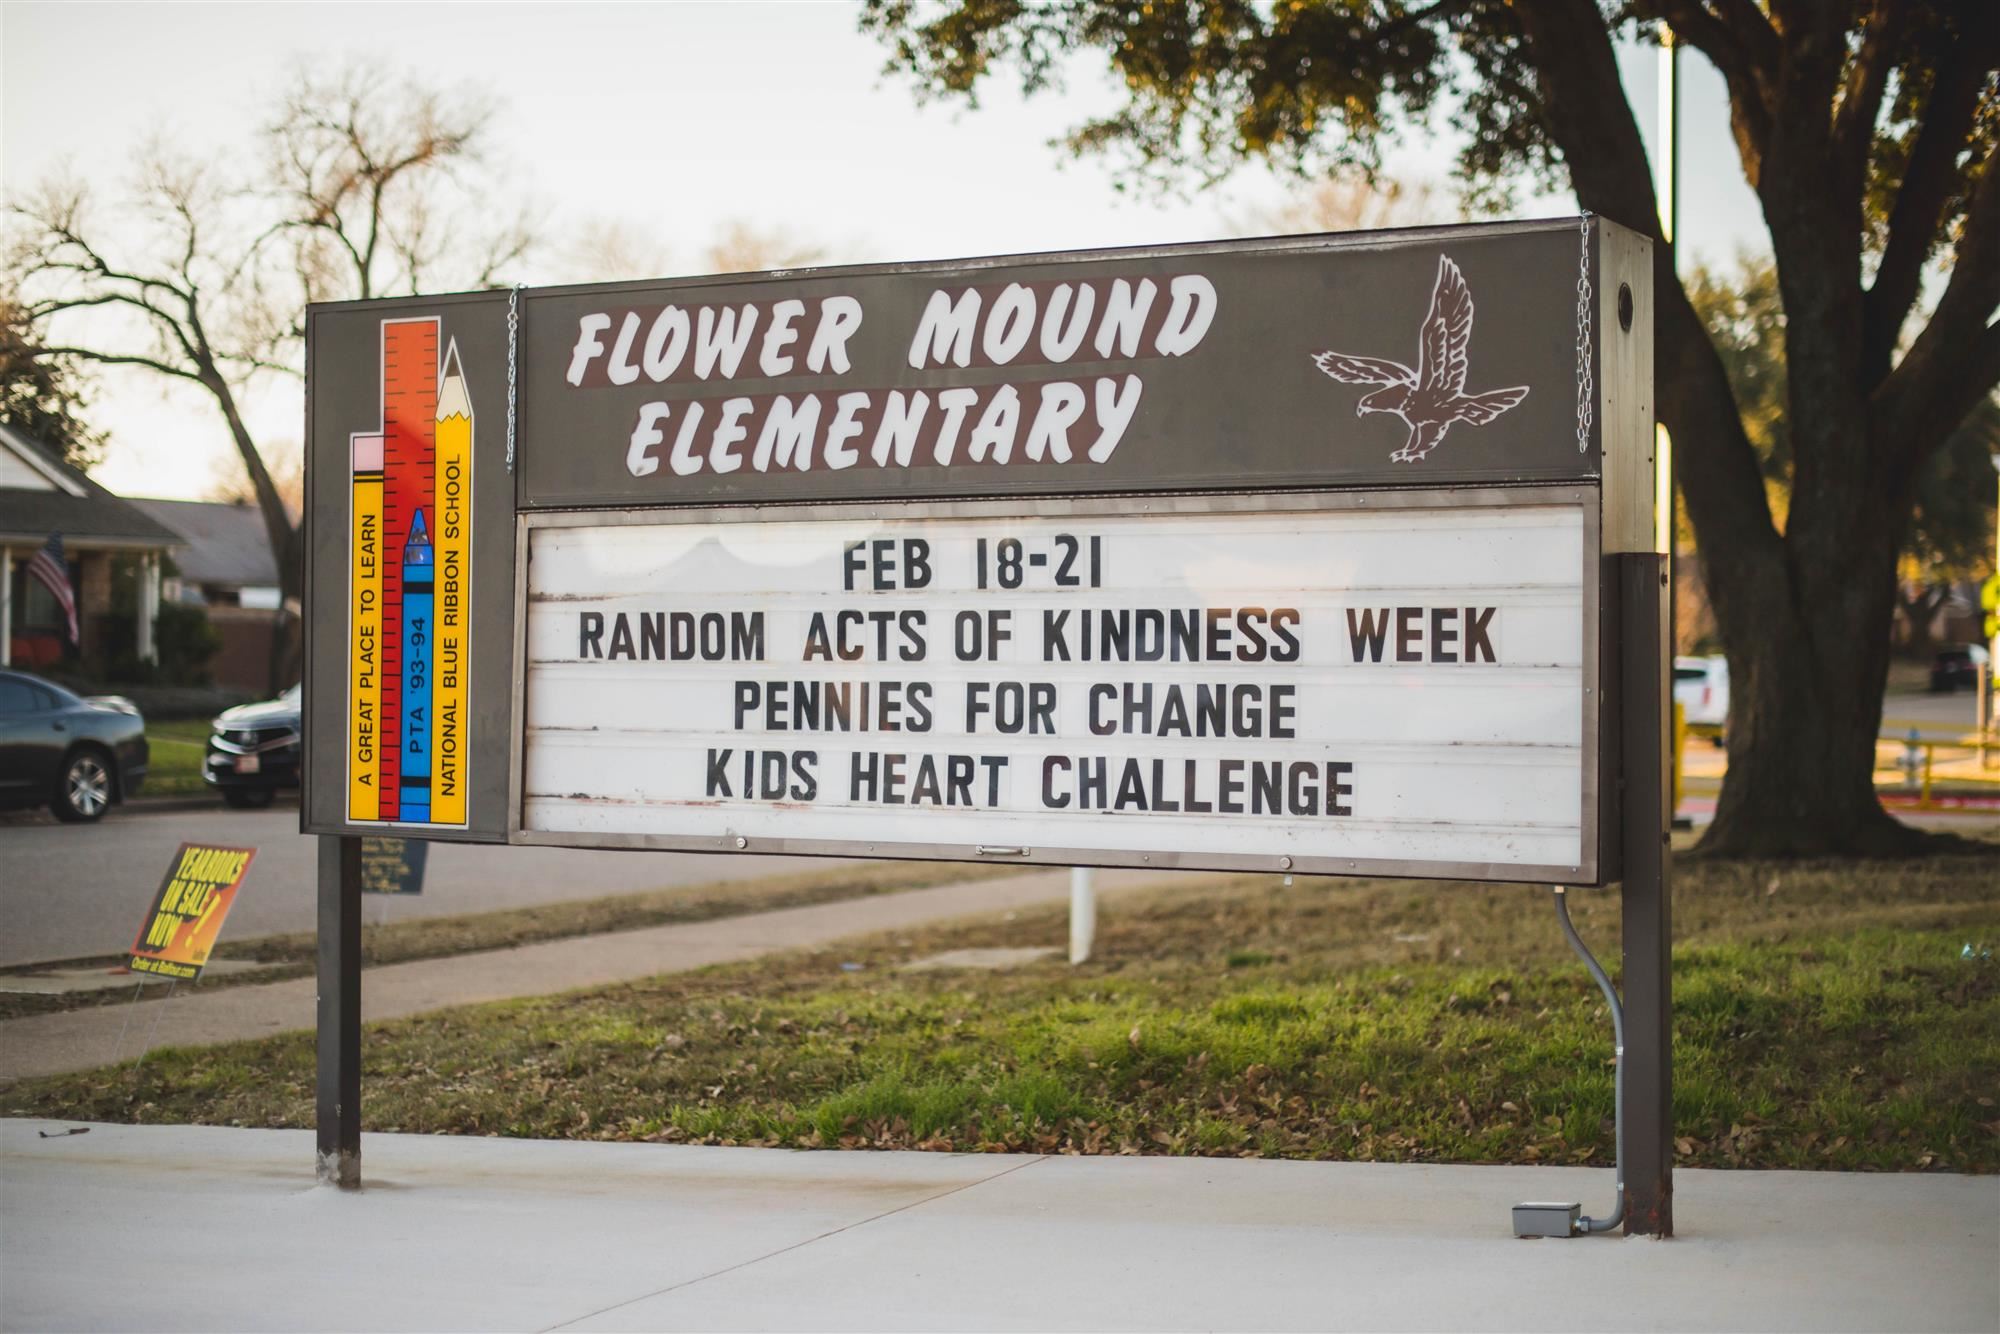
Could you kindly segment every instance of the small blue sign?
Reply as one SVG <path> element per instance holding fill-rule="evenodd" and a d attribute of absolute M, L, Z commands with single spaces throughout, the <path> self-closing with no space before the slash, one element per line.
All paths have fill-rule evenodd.
<path fill-rule="evenodd" d="M 363 893 L 412 895 L 421 894 L 427 857 L 428 842 L 422 840 L 387 837 L 362 837 L 361 888 Z"/>

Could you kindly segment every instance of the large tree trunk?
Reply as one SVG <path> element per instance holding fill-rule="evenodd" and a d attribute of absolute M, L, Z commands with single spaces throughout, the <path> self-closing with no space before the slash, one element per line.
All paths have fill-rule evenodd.
<path fill-rule="evenodd" d="M 1783 52 L 1723 49 L 1737 139 L 1776 243 L 1788 325 L 1790 412 L 1796 454 L 1792 505 L 1784 532 L 1776 524 L 1721 361 L 1680 285 L 1670 245 L 1661 244 L 1647 156 L 1596 0 L 1519 0 L 1507 10 L 1519 21 L 1534 66 L 1540 117 L 1562 152 L 1582 205 L 1655 237 L 1656 401 L 1676 444 L 1679 481 L 1701 544 L 1710 601 L 1730 654 L 1732 686 L 1728 771 L 1718 813 L 1700 849 L 1722 855 L 1818 855 L 1905 852 L 1925 839 L 1887 816 L 1873 792 L 1873 755 L 1887 670 L 1896 551 L 1909 516 L 1911 478 L 1925 451 L 1870 449 L 1872 429 L 1929 443 L 1929 427 L 1901 406 L 1870 401 L 1876 378 L 1863 374 L 1862 303 L 1858 284 L 1859 176 L 1824 117 L 1845 59 L 1833 11 L 1805 6 L 1787 21 Z M 1959 305 L 1988 304 L 1960 328 L 1979 328 L 1992 304 L 1983 287 L 1954 282 Z M 1959 266 L 1986 273 L 1982 232 L 1958 249 Z M 1730 26 L 1696 5 L 1696 32 L 1722 40 Z M 1765 115 L 1773 96 L 1808 109 L 1804 115 Z M 1987 172 L 1980 196 L 2000 190 L 2000 175 Z M 1758 81 L 1781 65 L 1783 88 Z"/>
<path fill-rule="evenodd" d="M 1731 673 L 1731 709 L 1727 737 L 1729 766 L 1715 820 L 1699 845 L 1704 852 L 1751 856 L 1892 855 L 1918 850 L 1927 836 L 1894 820 L 1881 806 L 1872 778 L 1889 654 L 1888 631 L 1894 596 L 1894 542 L 1880 534 L 1854 542 L 1854 557 L 1846 568 L 1810 578 L 1795 578 L 1791 562 L 1777 569 L 1731 566 L 1727 540 L 1707 543 L 1712 568 L 1729 569 L 1732 588 L 1723 622 Z"/>
<path fill-rule="evenodd" d="M 281 692 L 302 678 L 301 643 L 302 635 L 296 632 L 302 618 L 302 591 L 304 567 L 304 526 L 302 522 L 289 527 L 282 546 L 275 547 L 280 579 L 280 610 L 272 632 L 269 665 L 272 692 Z"/>
<path fill-rule="evenodd" d="M 294 522 L 242 417 L 232 387 L 211 358 L 203 358 L 198 378 L 222 411 L 241 460 L 250 479 L 277 569 L 280 592 L 279 614 L 272 630 L 267 662 L 268 687 L 275 695 L 299 680 L 298 654 L 293 651 L 291 625 L 300 613 L 304 569 L 302 524 Z"/>
<path fill-rule="evenodd" d="M 1723 369 L 1696 314 L 1669 269 L 1656 273 L 1658 379 L 1661 413 L 1676 441 L 1680 481 L 1702 545 L 1704 578 L 1730 661 L 1729 765 L 1715 819 L 1698 847 L 1706 854 L 1752 856 L 1895 854 L 1918 848 L 1926 838 L 1884 812 L 1873 787 L 1874 753 L 1887 674 L 1897 551 L 1910 503 L 1889 489 L 1831 476 L 1827 463 L 1795 506 L 1785 533 L 1775 528 Z M 1795 414 L 1794 431 L 1861 432 L 1866 414 L 1834 408 Z M 1866 459 L 1860 440 L 1801 440 L 1801 451 L 1819 460 Z M 1655 261 L 1672 264 L 1663 246 Z"/>

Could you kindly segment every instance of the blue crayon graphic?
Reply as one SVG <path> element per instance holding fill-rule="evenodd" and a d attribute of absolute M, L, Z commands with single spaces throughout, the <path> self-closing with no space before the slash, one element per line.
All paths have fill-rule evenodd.
<path fill-rule="evenodd" d="M 401 760 L 399 785 L 401 821 L 428 822 L 430 815 L 430 724 L 434 555 L 421 508 L 414 512 L 411 529 L 403 551 L 401 616 L 402 679 Z"/>

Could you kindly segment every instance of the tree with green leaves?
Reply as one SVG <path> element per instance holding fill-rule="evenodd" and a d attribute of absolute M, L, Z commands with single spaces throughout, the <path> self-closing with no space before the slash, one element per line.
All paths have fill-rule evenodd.
<path fill-rule="evenodd" d="M 1125 96 L 1122 107 L 1073 131 L 1071 149 L 1114 154 L 1144 177 L 1183 182 L 1217 176 L 1246 160 L 1267 160 L 1306 174 L 1377 170 L 1384 146 L 1446 119 L 1464 138 L 1458 166 L 1470 192 L 1495 207 L 1523 180 L 1571 185 L 1582 207 L 1655 237 L 1656 399 L 1676 446 L 1681 486 L 1709 568 L 1709 592 L 1729 650 L 1733 690 L 1728 776 L 1703 849 L 1732 855 L 1891 854 L 1920 848 L 1924 837 L 1885 814 L 1871 781 L 1897 576 L 1926 464 L 2000 380 L 2000 173 L 2000 5 L 1932 0 L 1286 0 L 1060 0 L 1028 5 L 1016 0 L 870 0 L 861 20 L 926 92 L 971 98 L 995 72 L 1012 67 L 1030 93 L 1048 86 L 1079 53 L 1105 58 Z M 1658 39 L 1666 29 L 1716 66 L 1727 86 L 1737 159 L 1762 208 L 1784 313 L 1785 419 L 1792 447 L 1788 513 L 1779 521 L 1721 355 L 1677 277 L 1672 244 L 1659 243 L 1658 204 L 1643 136 L 1620 79 L 1615 44 L 1622 35 Z"/>
<path fill-rule="evenodd" d="M 52 449 L 71 466 L 87 470 L 99 460 L 104 442 L 103 432 L 85 422 L 86 397 L 74 361 L 40 356 L 36 338 L 19 301 L 0 294 L 0 422 Z"/>

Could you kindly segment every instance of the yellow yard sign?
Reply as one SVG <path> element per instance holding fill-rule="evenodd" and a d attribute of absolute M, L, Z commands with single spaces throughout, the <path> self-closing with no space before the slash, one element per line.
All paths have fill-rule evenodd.
<path fill-rule="evenodd" d="M 251 849 L 184 844 L 178 849 L 133 945 L 128 966 L 133 971 L 180 980 L 195 980 L 208 960 L 255 851 Z"/>

